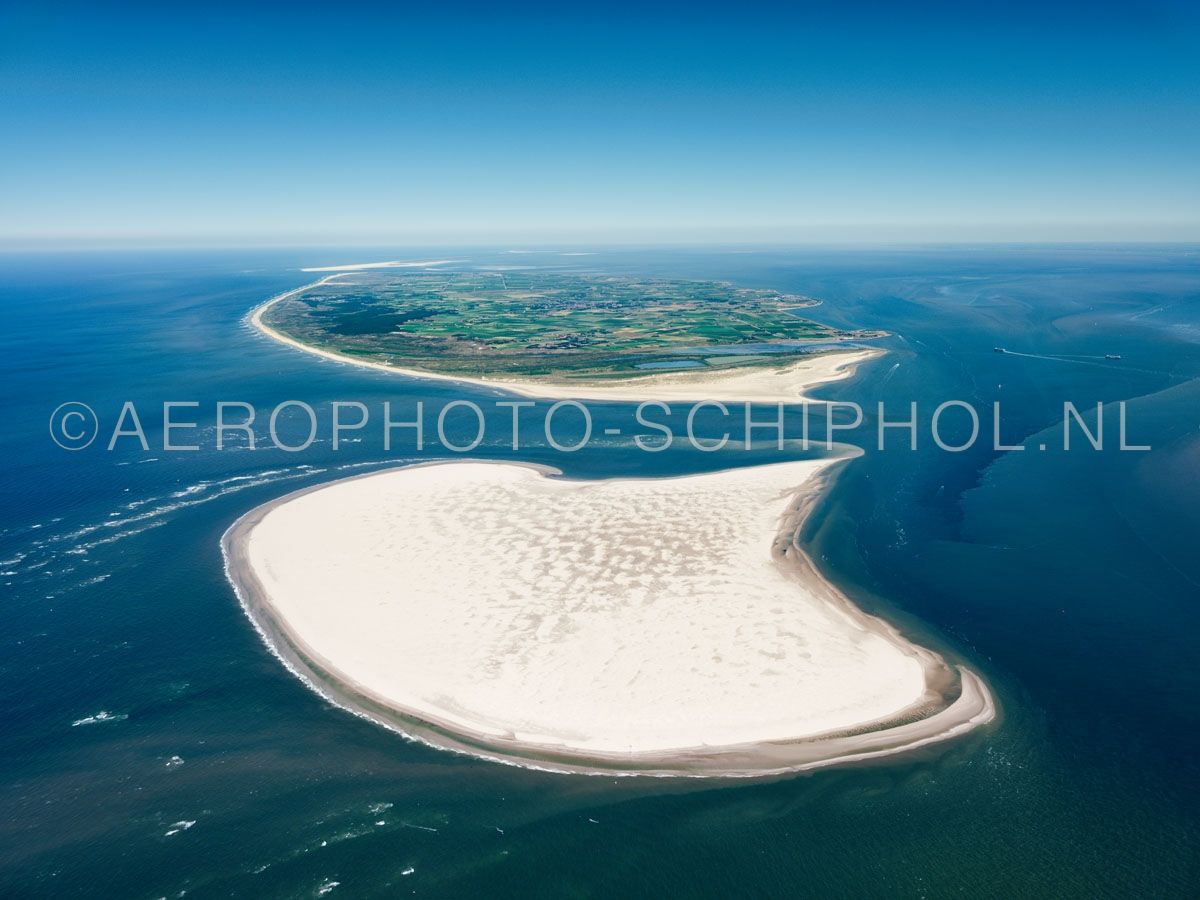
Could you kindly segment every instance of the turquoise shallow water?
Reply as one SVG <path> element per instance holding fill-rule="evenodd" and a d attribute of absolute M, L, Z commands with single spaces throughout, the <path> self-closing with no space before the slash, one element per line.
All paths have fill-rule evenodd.
<path fill-rule="evenodd" d="M 467 759 L 411 744 L 326 704 L 289 675 L 256 639 L 222 576 L 218 537 L 239 514 L 286 491 L 377 466 L 450 455 L 444 447 L 384 449 L 376 430 L 333 452 L 326 425 L 306 452 L 212 448 L 212 409 L 219 398 L 269 407 L 296 398 L 325 411 L 334 399 L 436 408 L 466 393 L 320 361 L 268 342 L 244 326 L 245 312 L 267 297 L 310 280 L 297 267 L 352 259 L 425 257 L 421 248 L 382 251 L 8 256 L 0 260 L 0 361 L 5 387 L 0 520 L 0 892 L 7 896 L 387 896 L 399 892 L 430 896 L 1194 896 L 1197 891 L 1197 634 L 1200 430 L 1200 259 L 1195 248 L 1027 248 L 815 252 L 626 251 L 583 258 L 589 270 L 718 278 L 826 298 L 810 316 L 837 326 L 886 328 L 888 356 L 823 395 L 864 402 L 869 422 L 849 438 L 868 452 L 848 466 L 805 536 L 822 567 L 860 601 L 973 663 L 997 690 L 1004 715 L 996 727 L 915 759 L 765 782 L 725 784 L 556 776 Z M 132 442 L 68 453 L 51 442 L 46 417 L 64 400 L 86 401 L 110 424 L 127 398 L 146 411 L 167 400 L 198 400 L 201 452 L 143 451 Z M 535 447 L 517 455 L 585 476 L 673 474 L 778 459 L 777 451 L 636 453 L 628 450 L 629 409 L 604 406 L 590 448 L 570 456 Z M 1003 404 L 1003 440 L 1026 451 L 944 453 L 923 437 L 915 453 L 897 431 L 879 453 L 869 421 L 880 399 L 894 420 L 918 400 L 923 424 L 938 401 Z M 1128 400 L 1129 436 L 1151 453 L 1060 451 L 1063 400 L 1085 407 Z M 511 459 L 506 434 L 497 429 L 472 455 Z M 513 260 L 492 250 L 465 254 L 478 264 Z M 581 260 L 540 253 L 535 265 L 579 265 Z M 449 436 L 466 435 L 468 420 L 450 419 Z M 154 421 L 145 422 L 152 447 L 162 442 Z"/>

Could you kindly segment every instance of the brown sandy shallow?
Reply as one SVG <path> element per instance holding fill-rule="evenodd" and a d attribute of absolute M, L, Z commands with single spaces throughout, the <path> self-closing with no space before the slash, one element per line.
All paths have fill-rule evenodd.
<path fill-rule="evenodd" d="M 333 483 L 321 484 L 295 492 L 248 511 L 226 531 L 221 540 L 226 572 L 244 610 L 270 650 L 310 688 L 339 706 L 410 738 L 443 749 L 510 764 L 556 772 L 593 774 L 710 777 L 753 777 L 772 776 L 911 753 L 963 735 L 995 719 L 998 713 L 990 690 L 975 673 L 905 639 L 891 624 L 863 612 L 817 571 L 799 545 L 799 532 L 834 475 L 830 469 L 804 485 L 792 500 L 770 553 L 776 564 L 826 603 L 833 604 L 864 627 L 910 648 L 924 670 L 926 690 L 919 700 L 885 719 L 863 723 L 855 728 L 801 738 L 645 752 L 581 751 L 563 746 L 523 742 L 513 737 L 475 733 L 424 712 L 419 715 L 345 677 L 334 662 L 323 658 L 300 638 L 277 611 L 248 561 L 249 535 L 274 508 Z M 550 476 L 559 474 L 549 467 L 528 466 Z M 382 474 L 375 471 L 346 481 Z"/>

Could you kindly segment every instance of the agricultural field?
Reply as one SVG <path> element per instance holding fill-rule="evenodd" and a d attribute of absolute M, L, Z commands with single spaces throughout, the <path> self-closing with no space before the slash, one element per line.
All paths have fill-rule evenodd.
<path fill-rule="evenodd" d="M 264 324 L 304 344 L 393 366 L 464 375 L 618 377 L 666 370 L 703 367 L 722 368 L 778 362 L 781 356 L 813 349 L 812 345 L 878 336 L 875 332 L 842 332 L 801 317 L 794 311 L 820 303 L 812 298 L 715 282 L 593 275 L 490 271 L 486 272 L 447 272 L 359 273 L 314 286 L 275 302 L 263 312 Z"/>

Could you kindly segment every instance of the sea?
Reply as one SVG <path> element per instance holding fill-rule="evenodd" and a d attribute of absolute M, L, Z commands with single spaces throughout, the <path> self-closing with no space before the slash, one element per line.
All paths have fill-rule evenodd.
<path fill-rule="evenodd" d="M 0 895 L 7 897 L 914 897 L 1200 897 L 1200 652 L 1200 247 L 1189 245 L 956 246 L 914 247 L 499 248 L 372 247 L 0 253 Z M 836 442 L 859 446 L 804 529 L 803 544 L 821 569 L 860 604 L 982 675 L 997 696 L 1000 718 L 964 738 L 909 756 L 761 781 L 562 775 L 479 760 L 412 742 L 328 703 L 291 675 L 253 630 L 224 575 L 220 536 L 244 512 L 293 490 L 375 469 L 438 459 L 518 459 L 554 466 L 572 478 L 661 477 L 824 454 L 789 411 L 782 446 L 770 427 L 755 427 L 748 445 L 742 411 L 705 407 L 692 423 L 698 434 L 732 436 L 718 451 L 688 440 L 682 411 L 650 411 L 679 438 L 662 451 L 636 446 L 634 437 L 664 437 L 636 420 L 632 405 L 594 404 L 556 409 L 553 419 L 557 450 L 545 435 L 549 402 L 513 409 L 499 390 L 425 381 L 321 359 L 267 339 L 247 324 L 248 313 L 268 298 L 316 279 L 303 267 L 452 257 L 457 265 L 712 279 L 822 298 L 800 314 L 843 329 L 881 329 L 883 356 L 813 394 L 848 406 L 814 411 L 813 422 L 841 422 Z M 247 433 L 216 428 L 219 402 L 227 424 L 256 416 Z M 759 405 L 753 421 L 770 424 L 778 410 Z"/>

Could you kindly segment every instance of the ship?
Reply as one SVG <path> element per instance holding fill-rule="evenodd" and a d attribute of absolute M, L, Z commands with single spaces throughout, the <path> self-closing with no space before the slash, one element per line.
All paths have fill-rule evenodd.
<path fill-rule="evenodd" d="M 1120 354 L 1106 354 L 1105 357 L 1106 360 L 1121 360 L 1122 358 Z"/>

